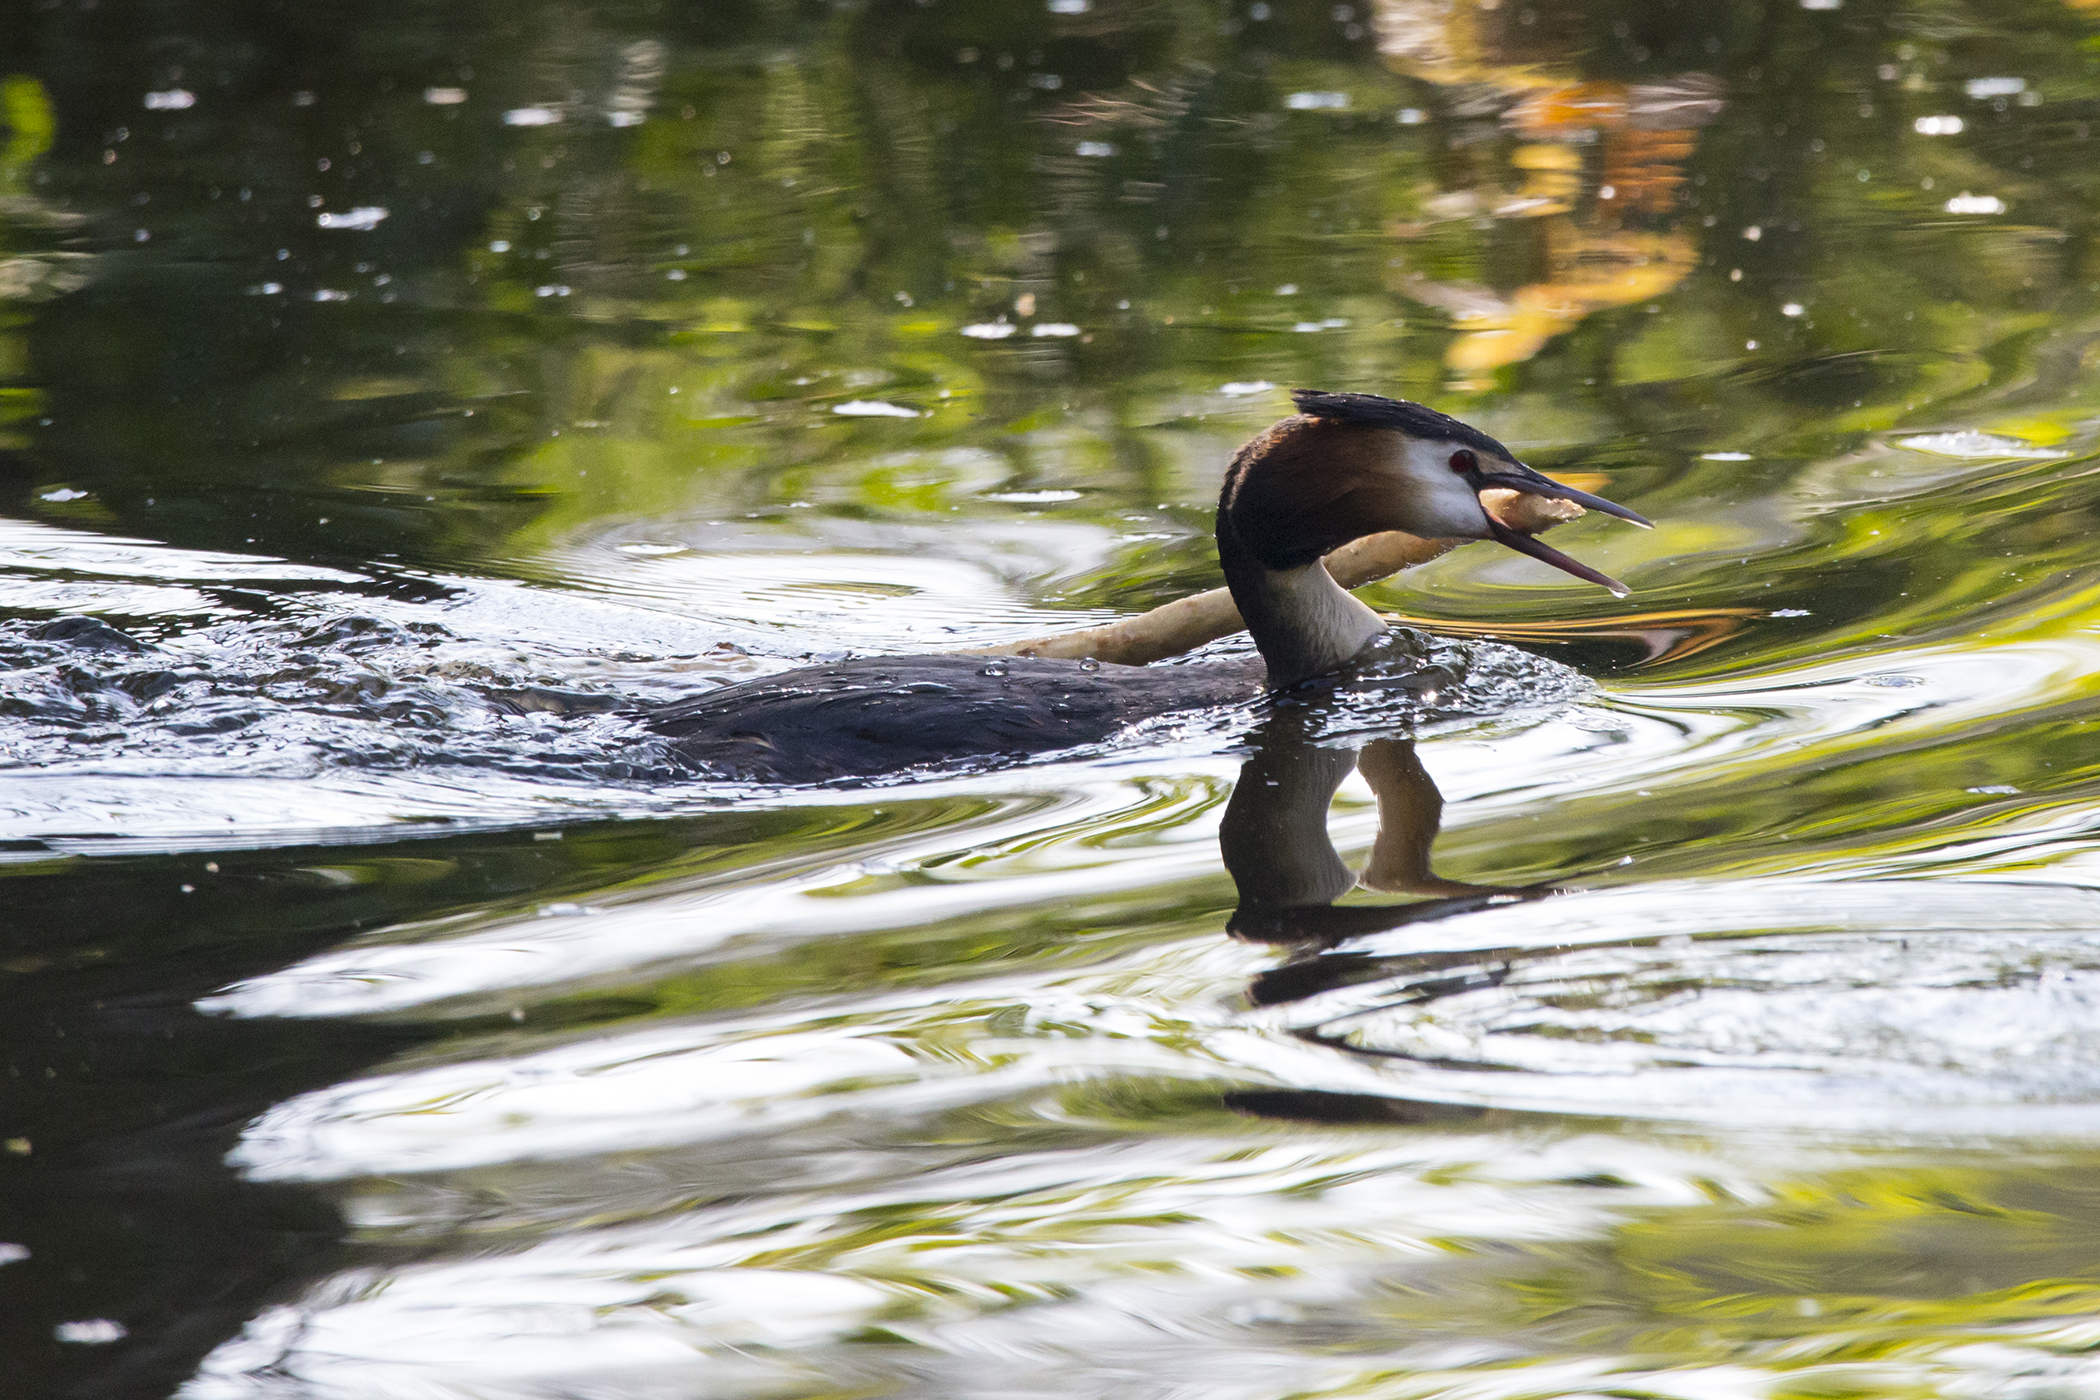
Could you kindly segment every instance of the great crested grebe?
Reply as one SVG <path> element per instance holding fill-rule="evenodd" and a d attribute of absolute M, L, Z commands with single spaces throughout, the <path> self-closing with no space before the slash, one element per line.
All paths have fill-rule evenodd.
<path fill-rule="evenodd" d="M 768 783 L 804 783 L 880 774 L 958 758 L 1036 753 L 1098 741 L 1130 722 L 1175 711 L 1239 702 L 1335 671 L 1388 633 L 1386 622 L 1337 584 L 1320 561 L 1327 552 L 1365 535 L 1394 530 L 1429 538 L 1492 539 L 1622 595 L 1624 586 L 1495 518 L 1479 494 L 1497 488 L 1570 501 L 1645 526 L 1651 523 L 1631 510 L 1539 475 L 1487 434 L 1423 405 L 1366 394 L 1293 391 L 1299 413 L 1275 423 L 1240 449 L 1225 474 L 1216 521 L 1217 554 L 1230 591 L 1259 653 L 1260 661 L 1137 667 L 1078 660 L 948 654 L 869 658 L 805 667 L 725 687 L 656 709 L 646 720 L 682 761 L 725 778 Z"/>

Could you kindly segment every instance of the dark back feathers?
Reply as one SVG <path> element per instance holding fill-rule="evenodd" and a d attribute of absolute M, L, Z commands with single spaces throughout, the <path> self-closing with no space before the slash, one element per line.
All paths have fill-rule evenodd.
<path fill-rule="evenodd" d="M 651 707 L 644 718 L 681 764 L 718 778 L 763 783 L 814 783 L 871 776 L 970 758 L 1004 758 L 1102 742 L 1127 724 L 1159 714 L 1253 700 L 1265 689 L 1260 665 L 1251 658 L 1232 658 L 1200 666 L 1088 666 L 1079 661 L 938 654 L 863 658 L 792 670 Z"/>

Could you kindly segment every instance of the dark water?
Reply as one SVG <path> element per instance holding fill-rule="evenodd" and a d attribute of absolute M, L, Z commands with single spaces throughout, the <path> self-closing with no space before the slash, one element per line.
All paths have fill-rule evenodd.
<path fill-rule="evenodd" d="M 2066 1400 L 2100 1393 L 2100 592 L 2091 563 L 2100 439 L 2100 8 L 2075 0 L 1170 4 L 1131 0 L 326 6 L 18 0 L 0 14 L 0 1280 L 7 1395 L 340 1398 L 962 1396 Z M 1475 704 L 1383 709 L 1364 692 L 1303 707 L 1181 717 L 1057 759 L 816 790 L 739 787 L 653 766 L 632 707 L 813 658 L 960 648 L 1103 620 L 1218 583 L 1207 530 L 1222 463 L 1300 385 L 1427 399 L 1656 519 L 1653 534 L 1586 520 L 1555 541 L 1635 587 L 1626 601 L 1481 544 L 1368 595 L 1470 647 Z"/>

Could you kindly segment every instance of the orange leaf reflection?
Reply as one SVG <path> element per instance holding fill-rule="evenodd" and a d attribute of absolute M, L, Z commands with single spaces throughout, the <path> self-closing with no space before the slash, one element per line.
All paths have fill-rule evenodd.
<path fill-rule="evenodd" d="M 1448 635 L 1466 635 L 1498 640 L 1566 641 L 1593 639 L 1610 639 L 1634 641 L 1647 648 L 1647 655 L 1635 666 L 1646 667 L 1695 655 L 1727 639 L 1763 613 L 1760 609 L 1728 608 L 1650 612 L 1611 618 L 1558 621 L 1473 623 L 1442 618 L 1430 619 L 1401 614 L 1385 614 L 1390 620 Z"/>

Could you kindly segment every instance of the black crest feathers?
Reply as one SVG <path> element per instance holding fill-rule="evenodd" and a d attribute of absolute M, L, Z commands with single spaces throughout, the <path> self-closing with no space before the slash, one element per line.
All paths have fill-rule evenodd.
<path fill-rule="evenodd" d="M 1291 391 L 1291 399 L 1302 414 L 1357 426 L 1397 430 L 1419 439 L 1452 441 L 1515 462 L 1515 454 L 1492 437 L 1456 419 L 1417 403 L 1361 393 L 1337 393 L 1304 389 Z"/>

